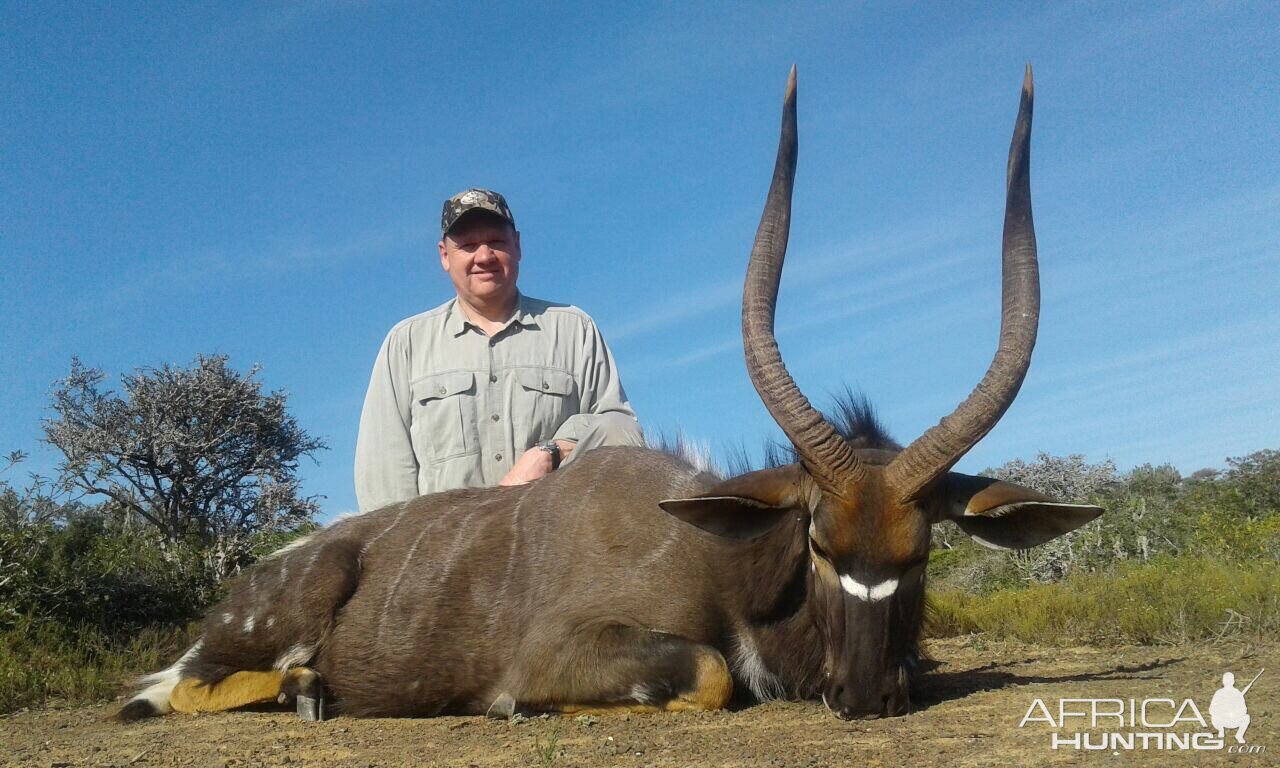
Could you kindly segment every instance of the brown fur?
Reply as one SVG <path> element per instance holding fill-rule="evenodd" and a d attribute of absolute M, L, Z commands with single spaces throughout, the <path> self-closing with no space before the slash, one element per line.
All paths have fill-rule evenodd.
<path fill-rule="evenodd" d="M 751 631 L 767 667 L 778 672 L 787 696 L 810 696 L 820 675 L 817 653 L 796 653 L 817 640 L 807 609 L 806 516 L 798 510 L 792 522 L 755 541 L 728 541 L 701 531 L 659 510 L 657 501 L 705 492 L 711 477 L 664 453 L 639 449 L 599 449 L 541 481 L 522 487 L 450 491 L 336 522 L 304 544 L 260 564 L 238 579 L 227 599 L 208 614 L 202 647 L 182 675 L 215 684 L 238 670 L 269 670 L 291 647 L 315 645 L 315 654 L 295 661 L 313 665 L 343 712 L 362 715 L 482 714 L 501 692 L 510 692 L 522 708 L 561 709 L 563 705 L 634 703 L 635 686 L 648 686 L 646 697 L 659 707 L 681 699 L 696 707 L 727 699 L 733 683 L 707 678 L 706 658 L 733 655 L 735 632 Z M 636 650 L 638 634 L 658 639 Z"/>

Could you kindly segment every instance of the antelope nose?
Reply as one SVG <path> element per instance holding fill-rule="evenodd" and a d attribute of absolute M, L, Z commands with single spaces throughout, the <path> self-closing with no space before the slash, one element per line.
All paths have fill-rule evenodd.
<path fill-rule="evenodd" d="M 860 719 L 873 719 L 881 717 L 885 714 L 884 700 L 877 701 L 872 697 L 858 695 L 857 691 L 837 683 L 827 692 L 823 694 L 823 701 L 831 712 L 838 718 L 845 721 Z"/>
<path fill-rule="evenodd" d="M 860 691 L 837 683 L 832 685 L 823 693 L 823 700 L 829 710 L 838 718 L 845 721 L 859 719 L 874 719 L 884 717 L 893 717 L 905 714 L 909 711 L 909 693 L 904 687 L 888 686 L 880 691 Z"/>

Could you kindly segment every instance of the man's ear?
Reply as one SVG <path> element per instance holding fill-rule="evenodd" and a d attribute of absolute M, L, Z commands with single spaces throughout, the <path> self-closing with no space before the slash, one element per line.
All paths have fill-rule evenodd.
<path fill-rule="evenodd" d="M 767 533 L 800 506 L 803 473 L 796 464 L 754 472 L 720 483 L 700 497 L 663 500 L 658 505 L 666 512 L 705 531 L 724 537 L 738 539 L 752 539 Z"/>
<path fill-rule="evenodd" d="M 438 251 L 441 261 L 442 269 L 447 273 L 449 269 L 446 246 L 443 237 L 438 243 Z"/>
<path fill-rule="evenodd" d="M 996 549 L 1023 549 L 1039 545 L 1078 528 L 1101 515 L 1105 510 L 1094 505 L 1061 503 L 1028 488 L 996 479 L 953 473 L 948 473 L 941 484 L 940 513 L 935 521 L 949 519 L 982 544 Z"/>

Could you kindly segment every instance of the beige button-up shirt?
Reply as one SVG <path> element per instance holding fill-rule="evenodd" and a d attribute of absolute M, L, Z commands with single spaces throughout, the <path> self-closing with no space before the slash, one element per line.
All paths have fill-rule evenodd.
<path fill-rule="evenodd" d="M 622 388 L 611 353 L 591 318 L 578 308 L 520 296 L 515 316 L 491 338 L 468 320 L 454 298 L 437 308 L 402 321 L 390 331 L 378 353 L 364 403 L 356 449 L 355 484 L 361 512 L 425 494 L 453 488 L 496 485 L 525 450 L 546 439 L 577 440 L 598 414 L 617 413 L 636 419 Z"/>

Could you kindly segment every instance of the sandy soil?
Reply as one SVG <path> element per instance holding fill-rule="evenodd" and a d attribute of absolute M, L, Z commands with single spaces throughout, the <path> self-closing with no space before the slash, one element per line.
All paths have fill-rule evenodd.
<path fill-rule="evenodd" d="M 58 768 L 74 766 L 496 766 L 827 766 L 880 765 L 947 766 L 1109 764 L 1280 766 L 1280 645 L 1225 645 L 1164 648 L 1050 648 L 972 639 L 935 641 L 929 651 L 941 662 L 920 685 L 913 714 L 887 720 L 839 722 L 818 703 L 773 703 L 730 712 L 597 717 L 550 717 L 514 722 L 467 718 L 424 720 L 359 720 L 340 718 L 322 723 L 303 723 L 291 713 L 240 712 L 194 717 L 176 715 L 126 726 L 104 721 L 117 705 L 24 712 L 0 719 L 0 765 Z M 1034 700 L 1042 698 L 1056 718 L 1059 698 L 1192 698 L 1208 720 L 1209 701 L 1224 671 L 1234 671 L 1243 684 L 1263 667 L 1270 668 L 1246 697 L 1252 721 L 1247 737 L 1254 754 L 1182 751 L 1087 752 L 1050 748 L 1052 728 L 1041 722 L 1018 727 Z M 1200 730 L 1183 724 L 1176 732 Z"/>

